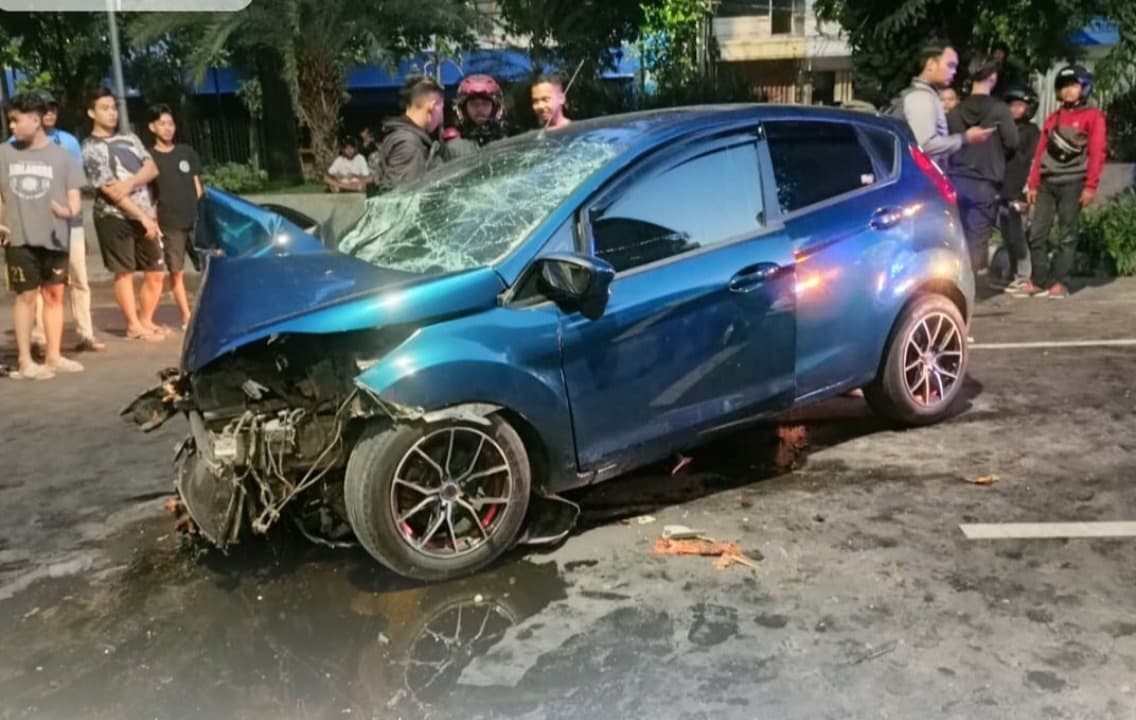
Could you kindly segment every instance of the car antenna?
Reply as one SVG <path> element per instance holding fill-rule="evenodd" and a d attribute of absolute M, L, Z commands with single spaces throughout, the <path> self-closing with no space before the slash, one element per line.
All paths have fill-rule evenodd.
<path fill-rule="evenodd" d="M 571 89 L 586 61 L 586 57 L 579 62 L 576 69 L 564 90 L 564 96 L 566 100 Z M 551 115 L 541 130 L 539 137 L 542 139 L 552 121 Z"/>

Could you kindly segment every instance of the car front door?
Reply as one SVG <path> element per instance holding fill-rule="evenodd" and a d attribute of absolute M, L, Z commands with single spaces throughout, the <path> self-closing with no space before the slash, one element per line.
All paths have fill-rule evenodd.
<path fill-rule="evenodd" d="M 589 251 L 613 264 L 617 272 L 604 315 L 594 322 L 572 312 L 562 319 L 563 366 L 573 418 L 579 465 L 606 477 L 696 441 L 701 434 L 763 412 L 784 408 L 794 397 L 794 269 L 791 242 L 782 227 L 767 225 L 765 207 L 775 196 L 762 187 L 760 167 L 761 141 L 754 131 L 701 141 L 650 158 L 584 211 L 580 220 Z"/>

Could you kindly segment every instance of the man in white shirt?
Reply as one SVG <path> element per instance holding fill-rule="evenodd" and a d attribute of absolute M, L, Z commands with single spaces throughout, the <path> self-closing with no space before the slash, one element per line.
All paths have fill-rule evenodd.
<path fill-rule="evenodd" d="M 354 141 L 347 139 L 342 144 L 341 153 L 328 169 L 325 181 L 330 192 L 363 192 L 373 180 L 368 163 L 364 157 L 357 153 Z"/>

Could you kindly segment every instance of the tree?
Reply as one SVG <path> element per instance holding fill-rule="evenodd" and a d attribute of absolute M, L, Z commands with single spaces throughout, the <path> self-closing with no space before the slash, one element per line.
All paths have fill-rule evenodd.
<path fill-rule="evenodd" d="M 616 54 L 622 43 L 636 39 L 644 19 L 644 10 L 641 0 L 499 0 L 495 5 L 505 29 L 511 34 L 529 38 L 531 56 L 537 63 L 560 62 L 573 67 L 582 62 L 592 66 L 589 74 L 597 75 L 603 70 L 613 68 L 618 58 Z"/>
<path fill-rule="evenodd" d="M 658 84 L 660 97 L 677 102 L 682 98 L 689 96 L 692 90 L 704 84 L 708 61 L 706 25 L 712 16 L 714 3 L 709 0 L 665 0 L 644 5 L 644 22 L 642 31 L 643 63 Z"/>
<path fill-rule="evenodd" d="M 919 47 L 933 37 L 947 40 L 959 51 L 962 62 L 960 74 L 965 74 L 970 60 L 986 57 L 995 41 L 1002 40 L 1009 44 L 1017 61 L 1030 70 L 1045 70 L 1058 60 L 1074 57 L 1076 52 L 1069 39 L 1072 32 L 1086 23 L 1098 8 L 1099 0 L 1003 0 L 999 4 L 983 0 L 906 0 L 898 4 L 893 0 L 816 0 L 814 7 L 819 20 L 838 22 L 845 32 L 853 52 L 857 95 L 881 105 L 899 92 L 918 71 L 914 66 Z M 1109 0 L 1122 3 L 1130 0 Z"/>
<path fill-rule="evenodd" d="M 0 53 L 6 66 L 23 72 L 32 77 L 34 86 L 52 91 L 61 103 L 62 125 L 74 128 L 86 124 L 85 95 L 90 87 L 102 82 L 110 64 L 106 16 L 102 13 L 44 12 L 0 12 Z"/>
<path fill-rule="evenodd" d="M 146 44 L 178 31 L 192 31 L 197 39 L 187 61 L 197 80 L 203 76 L 214 56 L 224 48 L 231 52 L 233 64 L 240 70 L 257 69 L 265 108 L 268 168 L 274 168 L 273 155 L 282 151 L 278 130 L 290 121 L 274 113 L 283 90 L 291 97 L 296 117 L 308 129 L 317 170 L 329 166 L 336 154 L 340 110 L 346 98 L 346 74 L 351 65 L 409 53 L 429 44 L 435 36 L 466 38 L 469 34 L 473 17 L 471 5 L 462 0 L 257 0 L 238 13 L 198 14 L 157 13 L 140 20 L 133 30 L 135 41 Z"/>

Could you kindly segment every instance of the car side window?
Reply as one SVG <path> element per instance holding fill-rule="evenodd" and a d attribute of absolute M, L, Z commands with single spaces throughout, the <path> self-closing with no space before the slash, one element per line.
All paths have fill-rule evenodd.
<path fill-rule="evenodd" d="M 754 142 L 749 141 L 716 149 L 692 157 L 685 157 L 635 181 L 611 203 L 590 217 L 595 254 L 608 262 L 619 272 L 759 231 L 763 214 L 757 150 Z"/>
<path fill-rule="evenodd" d="M 872 127 L 862 127 L 861 131 L 866 139 L 868 146 L 884 173 L 878 180 L 892 179 L 898 173 L 897 153 L 898 145 L 898 139 L 895 134 L 885 129 Z"/>
<path fill-rule="evenodd" d="M 875 183 L 878 179 L 870 155 L 861 143 L 855 128 L 850 124 L 834 122 L 793 120 L 769 122 L 763 124 L 770 151 L 780 204 L 783 214 L 793 212 Z"/>

